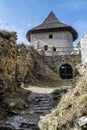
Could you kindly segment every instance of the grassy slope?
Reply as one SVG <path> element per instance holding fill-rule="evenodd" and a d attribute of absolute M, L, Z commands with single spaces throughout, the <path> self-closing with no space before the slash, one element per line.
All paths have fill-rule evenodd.
<path fill-rule="evenodd" d="M 54 86 L 60 85 L 64 83 L 62 79 L 58 76 L 59 75 L 55 73 L 50 69 L 49 69 L 47 65 L 45 65 L 43 61 L 43 57 L 40 55 L 39 54 L 36 50 L 33 50 L 35 49 L 31 47 L 29 50 L 29 57 L 30 61 L 29 62 L 29 66 L 30 66 L 28 71 L 29 71 L 28 75 L 26 75 L 26 78 L 28 82 L 29 80 L 28 84 L 40 85 L 45 86 L 43 85 Z"/>
<path fill-rule="evenodd" d="M 82 115 L 86 115 L 87 117 L 87 79 L 86 81 L 87 77 L 87 74 L 86 74 L 82 77 L 81 77 L 78 79 L 76 87 L 72 88 L 67 94 L 62 95 L 62 97 L 59 103 L 55 109 L 54 109 L 52 113 L 43 118 L 39 123 L 41 130 L 52 130 L 50 129 L 58 130 L 56 129 L 61 130 L 66 130 L 64 129 L 68 130 L 73 129 L 77 126 L 79 117 L 84 116 Z M 56 126 L 57 124 L 57 128 Z"/>

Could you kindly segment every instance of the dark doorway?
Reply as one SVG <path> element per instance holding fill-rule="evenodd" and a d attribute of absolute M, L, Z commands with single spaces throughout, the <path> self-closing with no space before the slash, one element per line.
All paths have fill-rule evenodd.
<path fill-rule="evenodd" d="M 60 73 L 60 77 L 63 79 L 72 79 L 73 77 L 73 71 L 72 67 L 68 64 L 64 64 L 62 65 L 61 66 L 59 72 Z"/>

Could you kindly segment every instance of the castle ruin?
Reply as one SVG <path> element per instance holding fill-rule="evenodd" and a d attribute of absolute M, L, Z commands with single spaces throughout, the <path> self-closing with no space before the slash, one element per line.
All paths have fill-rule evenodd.
<path fill-rule="evenodd" d="M 78 34 L 74 28 L 70 26 L 59 21 L 58 19 L 53 12 L 51 12 L 44 21 L 43 23 L 35 27 L 27 32 L 26 36 L 28 40 L 35 49 L 39 52 L 43 52 L 45 56 L 44 55 L 44 60 L 47 65 L 53 70 L 58 73 L 61 78 L 64 79 L 72 79 L 75 74 L 75 66 L 74 57 L 76 57 L 74 54 L 74 56 L 72 55 L 74 50 L 73 44 L 73 40 L 74 41 L 78 38 Z"/>

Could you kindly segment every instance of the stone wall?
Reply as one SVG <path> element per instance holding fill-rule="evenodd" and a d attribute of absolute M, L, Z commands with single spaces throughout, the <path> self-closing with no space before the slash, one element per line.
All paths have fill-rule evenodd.
<path fill-rule="evenodd" d="M 0 31 L 0 74 L 6 76 L 2 79 L 7 80 L 7 78 L 10 82 L 11 81 L 13 80 L 13 76 L 15 73 L 15 68 L 17 56 L 17 47 L 16 43 L 17 37 L 15 32 Z M 1 78 L 3 77 L 2 75 Z"/>
<path fill-rule="evenodd" d="M 83 37 L 80 42 L 81 46 L 81 52 L 82 64 L 87 66 L 87 32 Z"/>
<path fill-rule="evenodd" d="M 0 31 L 0 84 L 2 81 L 2 87 L 4 82 L 5 83 L 4 85 L 6 88 L 13 89 L 22 85 L 20 84 L 33 84 L 37 82 L 44 82 L 41 80 L 45 80 L 45 78 L 51 79 L 50 73 L 54 74 L 43 62 L 42 56 L 33 48 L 35 47 L 31 47 L 24 44 L 16 44 L 16 40 L 17 38 L 16 33 L 12 32 L 2 31 Z M 57 77 L 59 76 L 55 74 L 56 78 Z"/>
<path fill-rule="evenodd" d="M 70 54 L 72 52 L 73 48 L 73 37 L 71 33 L 67 31 L 61 31 L 59 32 L 51 32 L 39 33 L 35 33 L 31 34 L 31 42 L 34 47 L 34 48 L 38 50 L 39 49 L 44 48 L 45 45 L 49 46 L 48 47 L 48 51 L 52 51 L 53 51 L 53 47 L 56 47 L 56 51 L 64 51 L 64 49 L 68 51 L 64 54 L 68 54 L 66 53 Z M 50 52 L 50 54 L 48 53 L 46 53 L 47 57 L 49 54 L 50 57 L 51 53 L 53 52 Z M 54 38 L 49 38 L 50 33 L 53 37 Z M 68 47 L 72 47 L 68 49 L 67 50 Z M 64 47 L 65 48 L 60 48 L 60 47 Z M 60 53 L 61 55 L 61 52 Z"/>
<path fill-rule="evenodd" d="M 48 56 L 44 56 L 44 61 L 47 66 L 60 76 L 59 72 L 61 65 L 66 64 L 68 64 L 72 67 L 73 71 L 73 77 L 77 75 L 79 73 L 78 70 L 77 66 L 80 62 L 81 64 L 81 57 L 78 53 L 78 55 L 72 55 L 58 56 L 50 56 L 52 57 Z"/>
<path fill-rule="evenodd" d="M 13 90 L 14 92 L 15 85 L 14 80 L 13 82 L 15 75 L 15 70 L 17 55 L 17 47 L 16 43 L 17 37 L 15 32 L 9 32 L 2 30 L 4 31 L 0 31 L 0 105 L 1 103 L 0 108 L 1 111 L 1 108 L 5 107 L 6 104 L 6 108 L 5 111 L 9 108 L 8 107 L 7 102 L 5 105 L 6 99 L 5 101 L 8 92 L 11 92 L 11 95 Z M 2 113 L 4 113 L 6 112 L 3 112 L 3 108 L 2 111 Z M 1 115 L 0 113 L 0 117 L 1 119 Z M 4 106 L 3 104 L 4 102 Z"/>

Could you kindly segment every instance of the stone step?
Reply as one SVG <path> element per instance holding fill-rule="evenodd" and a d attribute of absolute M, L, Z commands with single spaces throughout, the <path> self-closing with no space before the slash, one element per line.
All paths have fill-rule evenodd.
<path fill-rule="evenodd" d="M 45 98 L 39 98 L 39 97 L 32 100 L 37 101 L 39 100 L 40 101 L 49 101 L 53 99 Z"/>
<path fill-rule="evenodd" d="M 37 104 L 33 106 L 38 107 L 45 107 L 43 106 L 48 107 L 50 106 L 51 107 L 54 105 L 52 104 L 53 105 L 49 104 Z"/>
<path fill-rule="evenodd" d="M 33 126 L 37 126 L 37 123 L 39 122 L 32 120 L 30 121 L 26 122 L 28 123 L 24 122 L 22 123 L 20 127 L 25 128 L 29 128 Z"/>
<path fill-rule="evenodd" d="M 33 110 L 48 110 L 52 108 L 50 107 L 37 107 L 33 108 Z"/>
<path fill-rule="evenodd" d="M 34 101 L 33 104 L 41 104 L 39 103 L 46 104 L 44 103 L 49 104 L 52 102 L 47 101 L 43 100 L 45 101 L 37 101 L 39 102 Z"/>
<path fill-rule="evenodd" d="M 42 103 L 44 102 L 39 102 L 39 105 L 44 105 L 45 106 L 49 104 L 49 106 L 52 106 L 54 104 L 50 102 L 51 103 L 45 103 L 47 102 Z M 35 105 L 37 105 L 36 103 Z"/>
<path fill-rule="evenodd" d="M 49 110 L 36 110 L 33 112 L 40 114 L 47 114 L 51 111 Z"/>
<path fill-rule="evenodd" d="M 13 127 L 15 123 L 15 128 L 20 128 L 17 130 L 39 130 L 38 125 L 38 121 L 40 120 L 40 116 L 43 116 L 50 113 L 50 112 L 53 107 L 54 101 L 53 103 L 53 98 L 51 98 L 51 96 L 46 95 L 42 94 L 40 95 L 36 94 L 36 95 L 34 94 L 32 94 L 30 95 L 28 100 L 30 104 L 29 103 L 29 108 L 26 110 L 22 111 L 19 117 L 17 116 L 13 118 L 10 118 L 10 120 L 8 120 L 7 124 L 10 123 Z"/>

